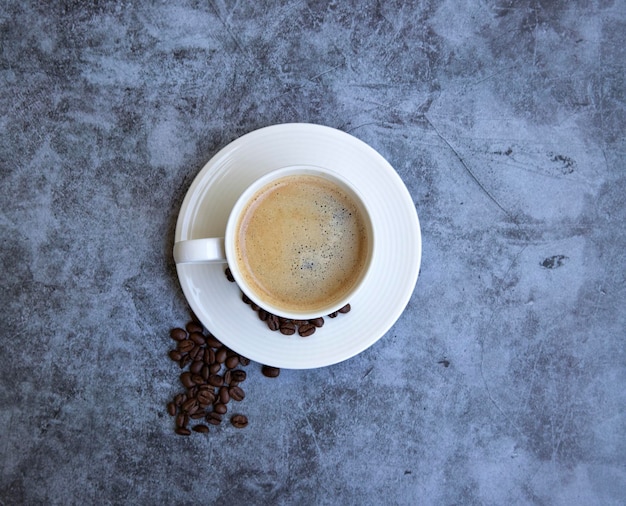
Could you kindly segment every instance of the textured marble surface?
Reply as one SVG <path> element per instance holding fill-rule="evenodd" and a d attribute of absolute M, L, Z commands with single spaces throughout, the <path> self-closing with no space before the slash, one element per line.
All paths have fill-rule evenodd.
<path fill-rule="evenodd" d="M 8 0 L 0 4 L 0 330 L 0 504 L 460 504 L 623 505 L 626 501 L 626 281 L 625 62 L 626 7 L 624 1 L 295 1 L 42 2 Z M 263 126 L 291 121 L 318 123 L 344 130 L 370 144 L 389 160 L 407 185 L 420 216 L 424 242 L 421 274 L 409 305 L 392 329 L 367 352 L 334 366 L 308 371 L 285 370 L 275 381 L 261 376 L 259 363 L 248 366 L 247 397 L 240 407 L 252 421 L 244 431 L 225 427 L 206 436 L 177 437 L 164 405 L 179 389 L 177 368 L 168 358 L 170 327 L 187 322 L 188 312 L 170 256 L 177 211 L 194 176 L 211 156 L 236 137 Z"/>

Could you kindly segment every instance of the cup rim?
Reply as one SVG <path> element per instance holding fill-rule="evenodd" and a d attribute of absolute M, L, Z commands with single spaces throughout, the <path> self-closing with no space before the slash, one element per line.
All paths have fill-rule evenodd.
<path fill-rule="evenodd" d="M 355 295 L 361 290 L 370 274 L 376 249 L 374 224 L 367 204 L 361 193 L 344 177 L 334 170 L 314 165 L 304 164 L 285 166 L 274 170 L 262 176 L 249 185 L 237 199 L 229 215 L 226 227 L 224 242 L 227 262 L 234 279 L 241 291 L 253 302 L 270 313 L 283 318 L 298 320 L 304 320 L 327 316 L 346 306 Z M 343 186 L 349 190 L 364 216 L 369 238 L 369 253 L 360 277 L 350 292 L 335 303 L 315 311 L 289 311 L 265 302 L 259 297 L 255 293 L 244 280 L 240 273 L 236 259 L 235 246 L 236 231 L 241 213 L 251 198 L 261 188 L 275 180 L 292 175 L 302 175 L 300 174 L 324 177 Z"/>

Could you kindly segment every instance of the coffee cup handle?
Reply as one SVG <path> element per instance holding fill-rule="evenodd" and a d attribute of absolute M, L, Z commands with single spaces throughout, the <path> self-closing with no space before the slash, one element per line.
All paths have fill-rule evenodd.
<path fill-rule="evenodd" d="M 226 259 L 224 243 L 224 238 L 205 238 L 201 239 L 196 239 L 180 241 L 174 244 L 173 253 L 174 260 L 176 264 L 191 263 L 226 263 Z"/>

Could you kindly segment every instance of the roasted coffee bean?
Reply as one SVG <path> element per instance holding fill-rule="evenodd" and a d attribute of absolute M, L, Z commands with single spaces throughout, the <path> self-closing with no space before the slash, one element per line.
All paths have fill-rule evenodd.
<path fill-rule="evenodd" d="M 189 416 L 191 420 L 192 419 L 196 420 L 199 419 L 204 418 L 206 414 L 206 411 L 200 407 L 197 411 Z"/>
<path fill-rule="evenodd" d="M 177 341 L 181 341 L 186 339 L 187 337 L 187 333 L 184 329 L 180 328 L 175 328 L 170 331 L 170 334 L 171 338 Z"/>
<path fill-rule="evenodd" d="M 293 320 L 293 322 L 296 326 L 300 326 L 308 323 L 308 320 Z"/>
<path fill-rule="evenodd" d="M 194 333 L 190 333 L 189 338 L 191 340 L 196 344 L 200 346 L 202 346 L 206 344 L 206 342 L 205 338 L 202 334 L 197 332 L 192 332 Z"/>
<path fill-rule="evenodd" d="M 177 427 L 175 430 L 176 434 L 184 436 L 189 436 L 191 433 L 192 432 L 188 429 L 183 427 Z"/>
<path fill-rule="evenodd" d="M 174 416 L 176 414 L 177 408 L 176 404 L 173 402 L 171 402 L 167 404 L 167 411 L 170 416 Z"/>
<path fill-rule="evenodd" d="M 305 324 L 298 327 L 298 332 L 301 337 L 307 337 L 311 335 L 316 331 L 316 327 L 312 324 L 308 323 Z"/>
<path fill-rule="evenodd" d="M 219 414 L 222 415 L 226 413 L 227 411 L 228 410 L 226 405 L 222 403 L 216 403 L 213 408 L 214 412 Z"/>
<path fill-rule="evenodd" d="M 240 382 L 245 381 L 245 380 L 247 376 L 246 372 L 242 370 L 233 370 L 231 373 L 232 380 L 235 381 Z"/>
<path fill-rule="evenodd" d="M 204 380 L 207 381 L 210 375 L 210 370 L 208 365 L 204 364 L 201 369 L 201 373 L 200 373 Z"/>
<path fill-rule="evenodd" d="M 206 342 L 209 347 L 216 349 L 222 347 L 222 343 L 212 335 L 210 335 L 206 337 Z"/>
<path fill-rule="evenodd" d="M 189 371 L 182 373 L 180 376 L 181 383 L 187 388 L 192 388 L 195 384 L 193 380 L 192 379 L 192 375 Z"/>
<path fill-rule="evenodd" d="M 201 361 L 196 360 L 195 362 L 194 360 L 190 366 L 189 371 L 194 374 L 199 374 L 201 371 L 204 365 L 205 364 Z"/>
<path fill-rule="evenodd" d="M 186 401 L 186 402 L 182 404 L 181 409 L 188 414 L 192 414 L 198 410 L 198 402 L 195 398 L 191 398 Z"/>
<path fill-rule="evenodd" d="M 180 353 L 185 354 L 190 352 L 194 347 L 195 346 L 193 342 L 187 339 L 180 341 L 177 344 L 177 349 Z"/>
<path fill-rule="evenodd" d="M 211 374 L 216 374 L 221 370 L 222 364 L 215 362 L 209 366 L 209 370 Z"/>
<path fill-rule="evenodd" d="M 279 368 L 265 365 L 262 368 L 262 374 L 267 377 L 272 378 L 278 377 L 280 373 L 280 369 Z"/>
<path fill-rule="evenodd" d="M 185 427 L 188 425 L 189 419 L 187 414 L 183 413 L 179 413 L 176 418 L 176 425 L 179 427 Z"/>
<path fill-rule="evenodd" d="M 228 387 L 224 386 L 221 386 L 219 390 L 219 399 L 222 404 L 227 404 L 230 400 L 230 396 Z"/>
<path fill-rule="evenodd" d="M 189 356 L 194 360 L 202 360 L 203 356 L 204 349 L 203 348 L 199 346 L 194 344 L 194 348 L 189 352 Z"/>
<path fill-rule="evenodd" d="M 226 371 L 223 376 L 224 382 L 225 385 L 229 385 L 231 383 L 232 379 L 232 369 L 231 371 L 230 369 Z"/>
<path fill-rule="evenodd" d="M 193 426 L 192 430 L 199 433 L 208 433 L 209 431 L 209 427 L 205 425 L 201 424 L 200 424 Z"/>
<path fill-rule="evenodd" d="M 222 416 L 218 413 L 214 412 L 208 412 L 205 418 L 208 423 L 212 425 L 218 425 L 220 424 L 222 420 Z"/>
<path fill-rule="evenodd" d="M 224 385 L 224 381 L 223 377 L 216 374 L 214 374 L 209 376 L 208 381 L 209 384 L 215 387 L 220 387 Z"/>
<path fill-rule="evenodd" d="M 257 304 L 251 301 L 250 303 L 250 307 L 255 311 L 258 311 L 260 308 Z"/>
<path fill-rule="evenodd" d="M 269 313 L 265 310 L 261 308 L 258 311 L 259 320 L 260 318 L 262 321 L 266 321 L 269 315 Z"/>
<path fill-rule="evenodd" d="M 250 359 L 241 355 L 239 355 L 239 363 L 244 367 L 250 364 Z"/>
<path fill-rule="evenodd" d="M 225 361 L 225 366 L 229 369 L 233 369 L 239 365 L 239 358 L 237 355 L 233 355 L 228 357 Z"/>
<path fill-rule="evenodd" d="M 285 335 L 294 335 L 297 329 L 296 325 L 293 322 L 289 321 L 280 324 L 280 332 Z"/>
<path fill-rule="evenodd" d="M 268 317 L 266 321 L 266 323 L 268 327 L 271 331 L 275 331 L 279 329 L 280 327 L 280 323 L 278 317 L 274 315 L 268 315 Z"/>
<path fill-rule="evenodd" d="M 236 428 L 245 428 L 248 424 L 248 420 L 246 416 L 240 414 L 236 414 L 231 417 L 231 424 Z"/>
<path fill-rule="evenodd" d="M 192 374 L 191 379 L 196 385 L 200 385 L 205 383 L 205 381 L 203 377 L 201 375 L 197 374 Z"/>
<path fill-rule="evenodd" d="M 205 390 L 204 391 L 200 391 L 196 397 L 200 405 L 208 406 L 209 405 L 214 403 L 216 399 L 214 392 Z"/>
<path fill-rule="evenodd" d="M 236 401 L 242 401 L 245 397 L 245 392 L 241 388 L 237 386 L 233 386 L 228 389 L 229 397 Z"/>
<path fill-rule="evenodd" d="M 346 304 L 346 305 L 339 309 L 338 312 L 343 314 L 348 313 L 351 309 L 351 308 L 350 304 Z"/>
<path fill-rule="evenodd" d="M 217 350 L 215 354 L 215 356 L 216 362 L 221 363 L 219 364 L 224 363 L 227 357 L 228 351 L 223 345 L 222 347 Z"/>
<path fill-rule="evenodd" d="M 205 348 L 203 356 L 203 360 L 206 364 L 210 364 L 215 362 L 215 355 L 214 351 L 210 348 Z"/>
<path fill-rule="evenodd" d="M 187 355 L 186 355 L 182 357 L 179 363 L 179 367 L 182 369 L 192 362 L 192 358 Z"/>
<path fill-rule="evenodd" d="M 231 282 L 235 282 L 235 280 L 229 267 L 228 266 L 225 270 L 225 274 L 228 281 Z"/>
<path fill-rule="evenodd" d="M 248 296 L 244 293 L 242 293 L 242 301 L 246 304 L 250 304 L 251 302 L 251 301 Z"/>
<path fill-rule="evenodd" d="M 328 315 L 330 318 L 334 318 L 338 316 L 338 311 L 334 311 L 336 312 L 333 312 Z"/>
<path fill-rule="evenodd" d="M 198 333 L 202 334 L 204 329 L 202 325 L 195 321 L 191 321 L 187 323 L 186 328 L 187 332 L 191 334 L 192 333 Z"/>
<path fill-rule="evenodd" d="M 318 317 L 320 318 L 317 318 L 309 320 L 309 323 L 313 325 L 318 328 L 322 327 L 324 324 L 324 320 L 322 317 Z"/>
<path fill-rule="evenodd" d="M 188 396 L 188 398 L 196 397 L 198 392 L 198 385 L 194 385 L 193 387 L 187 390 Z"/>
<path fill-rule="evenodd" d="M 180 361 L 183 355 L 178 351 L 176 350 L 170 350 L 168 356 L 169 354 L 170 359 L 177 362 Z"/>
<path fill-rule="evenodd" d="M 176 406 L 180 406 L 181 404 L 187 400 L 187 395 L 180 393 L 181 394 L 177 394 L 174 398 L 174 403 Z"/>

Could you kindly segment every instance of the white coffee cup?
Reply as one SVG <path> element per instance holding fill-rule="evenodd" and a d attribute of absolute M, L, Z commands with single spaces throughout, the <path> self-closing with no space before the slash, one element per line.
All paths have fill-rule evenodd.
<path fill-rule="evenodd" d="M 184 240 L 174 244 L 174 259 L 176 263 L 227 263 L 238 286 L 254 303 L 271 313 L 283 317 L 301 320 L 311 319 L 330 314 L 348 304 L 362 288 L 372 265 L 375 249 L 375 234 L 367 206 L 354 187 L 334 171 L 314 166 L 290 166 L 268 173 L 251 184 L 241 195 L 230 212 L 224 237 Z"/>

